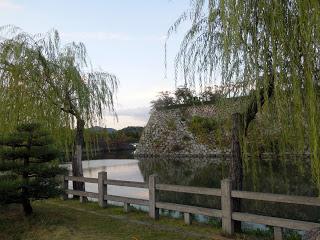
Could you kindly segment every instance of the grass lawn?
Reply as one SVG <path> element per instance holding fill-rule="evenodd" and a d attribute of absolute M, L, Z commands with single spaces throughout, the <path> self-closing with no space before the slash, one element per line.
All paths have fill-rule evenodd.
<path fill-rule="evenodd" d="M 33 201 L 34 215 L 28 218 L 24 217 L 20 209 L 20 205 L 11 205 L 0 208 L 0 239 L 3 240 L 68 240 L 93 240 L 104 239 L 108 240 L 119 239 L 137 240 L 160 239 L 172 240 L 179 239 L 214 239 L 219 240 L 228 239 L 219 235 L 221 231 L 211 225 L 195 223 L 187 227 L 181 219 L 174 219 L 165 217 L 161 217 L 159 221 L 154 221 L 148 217 L 147 213 L 133 211 L 124 214 L 122 208 L 112 206 L 105 209 L 100 208 L 96 203 L 88 203 L 82 204 L 77 201 L 71 200 L 65 201 L 57 200 Z M 255 239 L 247 236 L 237 236 L 237 239 Z"/>
<path fill-rule="evenodd" d="M 147 213 L 132 209 L 129 213 L 124 213 L 122 207 L 110 206 L 104 209 L 99 207 L 97 203 L 92 202 L 84 203 L 74 200 L 63 201 L 58 199 L 53 199 L 42 201 L 36 201 L 32 203 L 34 214 L 28 218 L 24 216 L 20 205 L 16 205 L 0 206 L 0 240 L 66 240 L 97 240 L 104 239 L 109 240 L 113 239 L 144 240 L 164 239 L 168 240 L 183 239 L 192 239 L 196 240 L 200 239 L 225 240 L 229 239 L 221 235 L 221 229 L 213 224 L 206 224 L 194 222 L 190 225 L 185 225 L 183 219 L 175 219 L 168 217 L 161 216 L 159 221 L 155 221 L 150 219 Z M 272 232 L 262 232 L 252 231 L 245 234 L 238 234 L 232 237 L 236 239 L 250 240 L 257 239 L 273 239 Z M 291 240 L 298 238 L 288 238 Z"/>

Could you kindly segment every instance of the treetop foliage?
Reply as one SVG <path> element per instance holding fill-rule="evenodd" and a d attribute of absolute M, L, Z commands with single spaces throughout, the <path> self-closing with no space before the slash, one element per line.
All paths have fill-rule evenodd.
<path fill-rule="evenodd" d="M 172 107 L 177 107 L 182 105 L 187 106 L 195 105 L 203 103 L 215 103 L 221 98 L 223 93 L 222 89 L 215 87 L 216 88 L 210 87 L 206 87 L 200 94 L 196 94 L 196 92 L 187 87 L 178 87 L 173 94 L 168 91 L 160 92 L 158 98 L 158 99 L 152 101 L 151 104 L 153 109 L 164 109 Z"/>
<path fill-rule="evenodd" d="M 225 86 L 231 84 L 236 87 L 230 92 L 235 96 L 249 96 L 252 100 L 244 114 L 244 126 L 246 135 L 250 121 L 255 119 L 257 112 L 265 112 L 264 116 L 270 118 L 274 123 L 274 128 L 278 127 L 281 138 L 280 144 L 283 152 L 288 143 L 296 146 L 296 151 L 302 153 L 307 152 L 311 153 L 313 177 L 320 190 L 320 120 L 320 89 L 320 2 L 316 0 L 307 1 L 299 0 L 277 1 L 197 0 L 192 0 L 190 10 L 183 13 L 171 27 L 168 32 L 169 36 L 176 32 L 182 22 L 187 21 L 191 22 L 191 26 L 181 42 L 180 49 L 176 57 L 176 76 L 182 73 L 186 85 L 193 87 L 197 84 L 203 87 L 215 78 L 219 79 L 219 84 Z M 246 137 L 242 145 L 246 149 Z"/>
<path fill-rule="evenodd" d="M 17 124 L 30 119 L 41 123 L 54 134 L 54 137 L 61 140 L 61 144 L 66 145 L 73 141 L 70 129 L 75 127 L 75 118 L 81 119 L 89 126 L 100 121 L 105 109 L 114 113 L 114 95 L 117 91 L 118 81 L 115 75 L 106 72 L 93 69 L 85 47 L 83 43 L 74 43 L 63 44 L 57 31 L 53 30 L 45 34 L 29 34 L 14 26 L 5 26 L 0 28 L 0 100 L 2 107 L 0 111 L 1 130 L 12 129 Z"/>

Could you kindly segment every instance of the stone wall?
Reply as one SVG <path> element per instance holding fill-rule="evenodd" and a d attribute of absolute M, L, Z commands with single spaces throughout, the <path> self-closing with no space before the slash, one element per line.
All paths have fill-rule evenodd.
<path fill-rule="evenodd" d="M 147 124 L 143 132 L 138 146 L 135 155 L 140 156 L 155 156 L 162 155 L 185 156 L 215 156 L 226 153 L 220 151 L 214 147 L 199 143 L 199 139 L 188 130 L 187 121 L 191 119 L 193 116 L 208 117 L 214 117 L 216 113 L 216 108 L 212 105 L 202 105 L 198 106 L 194 106 L 165 110 L 159 110 L 153 111 Z"/>

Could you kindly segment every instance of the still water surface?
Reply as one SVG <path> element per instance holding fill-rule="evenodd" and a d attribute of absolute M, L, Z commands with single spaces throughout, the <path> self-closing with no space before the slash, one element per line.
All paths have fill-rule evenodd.
<path fill-rule="evenodd" d="M 108 173 L 108 178 L 116 180 L 123 180 L 140 182 L 144 182 L 143 176 L 139 167 L 139 160 L 131 159 L 105 159 L 103 160 L 99 160 L 83 161 L 83 168 L 84 176 L 92 178 L 98 178 L 98 173 L 104 171 Z M 112 195 L 128 197 L 144 199 L 148 199 L 148 190 L 146 189 L 128 187 L 116 186 L 108 185 L 108 194 Z M 86 191 L 91 192 L 98 192 L 97 184 L 93 183 L 85 183 Z M 69 182 L 70 189 L 72 186 L 71 182 Z"/>
<path fill-rule="evenodd" d="M 188 158 L 179 159 L 157 158 L 140 158 L 139 160 L 135 159 L 110 159 L 83 161 L 84 176 L 87 177 L 97 178 L 100 171 L 107 171 L 109 179 L 143 182 L 147 181 L 149 175 L 156 173 L 161 183 L 203 187 L 220 188 L 220 181 L 228 176 L 228 160 L 224 159 Z M 251 160 L 245 168 L 243 187 L 246 191 L 268 192 L 293 195 L 312 196 L 317 196 L 317 189 L 310 174 L 311 171 L 309 161 L 302 164 L 296 164 L 296 161 L 290 160 L 282 161 L 278 160 L 274 161 L 269 160 L 258 163 L 256 160 Z M 299 205 L 295 205 L 268 203 L 259 201 L 243 200 L 241 205 L 242 211 L 264 215 L 302 220 L 306 220 L 320 222 L 320 207 L 306 207 Z M 175 203 L 220 209 L 221 205 L 220 198 L 216 197 L 211 197 L 189 194 L 166 192 L 160 192 L 160 201 L 165 201 Z M 146 189 L 115 186 L 108 185 L 108 193 L 112 195 L 144 199 L 148 199 L 148 190 Z M 86 191 L 97 192 L 97 184 L 86 183 Z M 138 209 L 147 210 L 144 206 Z"/>

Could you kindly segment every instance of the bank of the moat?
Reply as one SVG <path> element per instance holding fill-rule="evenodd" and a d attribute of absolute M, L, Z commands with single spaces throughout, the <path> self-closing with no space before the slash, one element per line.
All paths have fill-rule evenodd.
<path fill-rule="evenodd" d="M 214 156 L 228 154 L 230 149 L 226 148 L 221 148 L 220 149 L 218 135 L 220 131 L 221 135 L 223 130 L 218 126 L 217 120 L 215 120 L 218 113 L 218 109 L 212 105 L 200 105 L 196 106 L 180 107 L 171 109 L 153 110 L 148 122 L 141 136 L 139 144 L 135 153 L 136 156 L 159 156 L 163 155 L 186 156 Z M 209 133 L 213 131 L 213 135 Z"/>
<path fill-rule="evenodd" d="M 231 99 L 223 103 L 218 102 L 187 106 L 183 105 L 178 105 L 152 111 L 148 122 L 142 133 L 139 143 L 135 152 L 136 157 L 156 157 L 160 156 L 167 157 L 230 157 L 231 135 L 232 124 L 231 117 L 234 112 L 243 112 L 246 106 L 245 101 L 238 101 Z M 245 146 L 247 155 L 257 158 L 268 157 L 277 158 L 278 156 L 293 157 L 303 157 L 310 158 L 310 153 L 308 150 L 303 154 L 296 149 L 296 142 L 291 140 L 288 143 L 283 141 L 282 131 L 268 112 L 258 113 L 250 125 L 246 137 L 246 142 Z"/>

